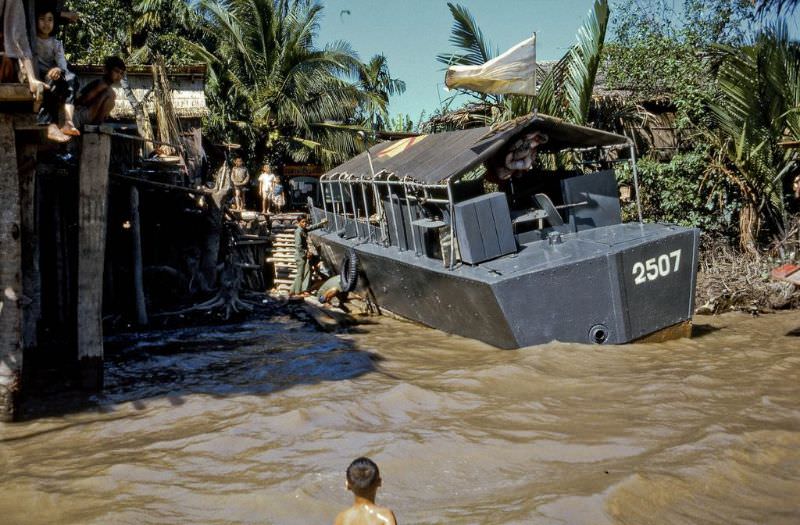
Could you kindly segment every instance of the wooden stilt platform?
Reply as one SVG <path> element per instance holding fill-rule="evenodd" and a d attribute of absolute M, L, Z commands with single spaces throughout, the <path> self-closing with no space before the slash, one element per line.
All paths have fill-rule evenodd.
<path fill-rule="evenodd" d="M 40 270 L 40 244 L 37 211 L 42 207 L 36 203 L 41 194 L 37 190 L 37 151 L 45 138 L 41 128 L 29 126 L 30 114 L 0 113 L 0 252 L 0 420 L 13 420 L 19 416 L 19 403 L 23 378 L 23 353 L 37 348 L 40 320 L 42 316 L 42 278 Z M 91 389 L 102 388 L 103 381 L 102 301 L 110 137 L 97 128 L 86 132 L 81 136 L 82 149 L 79 179 L 77 310 L 74 316 L 77 321 L 77 354 L 82 372 L 82 385 Z M 12 86 L 12 94 L 23 101 L 19 86 Z M 0 99 L 5 102 L 4 95 L 10 86 L 0 88 Z"/>
<path fill-rule="evenodd" d="M 20 208 L 20 190 L 16 151 L 16 143 L 12 117 L 7 114 L 0 114 L 0 204 L 0 274 L 0 420 L 6 421 L 13 420 L 16 415 L 21 382 L 22 364 L 22 265 L 22 232 Z"/>
<path fill-rule="evenodd" d="M 80 181 L 78 252 L 77 335 L 78 358 L 81 371 L 82 385 L 85 389 L 97 390 L 103 387 L 103 364 L 102 299 L 106 228 L 108 173 L 110 154 L 110 135 L 101 133 L 84 131 L 82 138 L 83 146 L 80 163 Z"/>

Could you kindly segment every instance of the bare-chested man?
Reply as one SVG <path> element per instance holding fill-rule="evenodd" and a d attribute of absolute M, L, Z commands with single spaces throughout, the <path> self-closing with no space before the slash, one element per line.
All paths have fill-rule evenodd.
<path fill-rule="evenodd" d="M 112 87 L 121 81 L 125 74 L 126 68 L 125 63 L 117 56 L 106 57 L 104 65 L 104 73 L 102 78 L 91 82 L 81 89 L 75 102 L 76 110 L 76 123 L 96 125 L 103 123 L 113 110 L 116 96 Z"/>
<path fill-rule="evenodd" d="M 360 457 L 352 462 L 346 472 L 346 488 L 354 493 L 354 502 L 351 507 L 341 512 L 335 520 L 334 525 L 396 525 L 396 518 L 390 509 L 375 504 L 376 493 L 381 484 L 381 480 L 378 467 L 373 461 L 365 457 Z"/>

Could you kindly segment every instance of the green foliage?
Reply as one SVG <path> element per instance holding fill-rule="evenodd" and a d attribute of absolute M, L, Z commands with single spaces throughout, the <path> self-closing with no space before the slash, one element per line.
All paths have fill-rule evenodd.
<path fill-rule="evenodd" d="M 133 19 L 127 0 L 72 0 L 70 7 L 81 15 L 78 23 L 66 25 L 62 33 L 67 60 L 72 63 L 95 64 L 102 64 L 105 57 L 111 55 L 119 55 L 126 56 L 129 50 L 130 42 L 130 29 Z"/>
<path fill-rule="evenodd" d="M 708 173 L 707 153 L 700 151 L 677 154 L 667 163 L 644 159 L 640 160 L 637 165 L 642 209 L 645 220 L 671 223 L 700 228 L 704 231 L 728 235 L 735 230 L 736 216 L 739 206 L 735 189 L 724 182 L 719 182 L 712 179 L 713 173 Z M 618 166 L 617 175 L 620 184 L 633 186 L 632 173 L 628 164 Z M 635 207 L 632 203 L 623 209 L 626 220 L 637 220 Z"/>
<path fill-rule="evenodd" d="M 369 62 L 358 65 L 358 87 L 364 96 L 358 108 L 359 115 L 357 119 L 365 123 L 374 131 L 385 129 L 388 115 L 389 96 L 402 94 L 405 90 L 405 83 L 401 80 L 392 78 L 389 70 L 388 63 L 384 55 L 379 54 L 372 57 Z"/>
<path fill-rule="evenodd" d="M 684 0 L 677 9 L 673 3 L 661 2 L 654 5 L 622 1 L 615 6 L 614 29 L 614 41 L 607 46 L 603 68 L 607 88 L 633 91 L 638 99 L 651 99 L 667 96 L 677 109 L 676 126 L 680 132 L 699 126 L 707 126 L 711 124 L 707 117 L 706 108 L 715 97 L 714 63 L 707 60 L 708 51 L 712 43 L 736 45 L 744 41 L 747 29 L 755 19 L 755 10 L 750 0 Z"/>
<path fill-rule="evenodd" d="M 304 0 L 199 0 L 196 5 L 196 18 L 202 21 L 204 34 L 213 36 L 213 40 L 202 49 L 198 46 L 198 56 L 209 62 L 212 71 L 206 93 L 216 115 L 207 122 L 215 139 L 242 141 L 256 158 L 268 153 L 281 159 L 305 162 L 315 160 L 327 165 L 342 161 L 357 151 L 354 122 L 359 108 L 372 108 L 377 112 L 386 108 L 381 93 L 400 88 L 399 82 L 388 76 L 388 67 L 378 68 L 376 92 L 366 93 L 353 81 L 363 66 L 347 42 L 334 42 L 321 49 L 314 44 L 323 6 L 317 2 Z M 388 84 L 382 84 L 383 72 L 388 79 Z"/>
<path fill-rule="evenodd" d="M 800 63 L 800 45 L 788 38 L 788 30 L 785 24 L 769 28 L 757 35 L 752 44 L 738 47 L 715 45 L 721 61 L 718 75 L 719 97 L 710 107 L 716 128 L 707 135 L 717 148 L 714 165 L 726 178 L 739 187 L 753 218 L 748 224 L 742 224 L 740 243 L 743 247 L 754 245 L 762 220 L 781 230 L 785 221 L 785 205 L 782 176 L 796 166 L 797 154 L 791 150 L 782 148 L 779 143 L 785 138 L 796 140 L 800 137 Z"/>
<path fill-rule="evenodd" d="M 131 53 L 129 59 L 132 63 L 148 64 L 155 62 L 163 62 L 167 65 L 184 65 L 206 61 L 208 57 L 203 53 L 197 51 L 212 41 L 202 31 L 202 22 L 190 7 L 190 0 L 134 0 L 133 7 L 134 16 L 131 40 Z"/>
<path fill-rule="evenodd" d="M 120 55 L 130 64 L 148 64 L 158 57 L 169 65 L 183 65 L 198 62 L 197 46 L 209 41 L 199 30 L 200 24 L 189 7 L 189 0 L 134 0 L 132 6 L 130 0 L 73 0 L 70 7 L 81 15 L 77 23 L 67 25 L 64 31 L 64 41 L 67 58 L 71 63 L 100 64 L 107 55 Z"/>
<path fill-rule="evenodd" d="M 480 65 L 494 58 L 498 53 L 491 45 L 484 35 L 476 21 L 466 7 L 448 2 L 448 6 L 454 19 L 454 23 L 449 40 L 450 44 L 463 51 L 458 54 L 437 54 L 437 61 L 447 65 Z"/>

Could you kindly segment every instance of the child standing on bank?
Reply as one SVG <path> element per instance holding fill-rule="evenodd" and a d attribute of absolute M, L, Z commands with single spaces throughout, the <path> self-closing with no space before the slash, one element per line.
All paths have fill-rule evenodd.
<path fill-rule="evenodd" d="M 35 50 L 37 57 L 37 68 L 39 76 L 46 84 L 43 104 L 36 119 L 40 125 L 55 125 L 56 129 L 51 128 L 47 134 L 54 134 L 53 139 L 57 140 L 61 139 L 56 132 L 60 108 L 64 107 L 65 121 L 59 131 L 68 140 L 70 136 L 76 136 L 80 134 L 73 121 L 75 96 L 77 91 L 77 78 L 68 68 L 62 42 L 53 36 L 56 28 L 56 14 L 53 8 L 44 2 L 37 13 L 36 18 L 37 37 L 35 43 Z"/>
<path fill-rule="evenodd" d="M 259 192 L 261 196 L 262 204 L 262 213 L 266 214 L 270 213 L 270 209 L 274 193 L 274 188 L 276 181 L 276 176 L 272 171 L 270 164 L 265 163 L 259 176 L 258 175 Z"/>

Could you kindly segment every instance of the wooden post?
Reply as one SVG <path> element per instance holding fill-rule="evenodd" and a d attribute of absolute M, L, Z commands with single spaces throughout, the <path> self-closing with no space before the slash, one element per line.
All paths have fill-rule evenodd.
<path fill-rule="evenodd" d="M 13 420 L 17 416 L 22 367 L 21 330 L 22 326 L 22 316 L 20 301 L 22 293 L 21 272 L 21 229 L 19 183 L 14 131 L 12 117 L 7 114 L 0 114 L 0 362 L 0 420 L 7 421 Z"/>
<path fill-rule="evenodd" d="M 24 300 L 22 304 L 22 344 L 24 350 L 37 347 L 38 327 L 41 316 L 41 279 L 39 259 L 39 240 L 37 222 L 37 210 L 36 157 L 38 148 L 37 144 L 24 144 L 19 146 L 18 157 L 20 194 L 22 276 L 22 289 Z"/>
<path fill-rule="evenodd" d="M 111 143 L 109 135 L 85 131 L 82 137 L 82 150 L 80 163 L 79 186 L 78 278 L 77 315 L 78 356 L 84 389 L 102 390 L 103 380 L 102 295 L 105 248 L 108 176 Z"/>
<path fill-rule="evenodd" d="M 148 318 L 146 308 L 143 280 L 143 269 L 140 218 L 139 211 L 139 195 L 138 190 L 133 184 L 130 188 L 130 199 L 131 229 L 133 244 L 132 248 L 133 254 L 133 273 L 137 318 L 137 322 L 143 326 L 148 324 Z"/>

